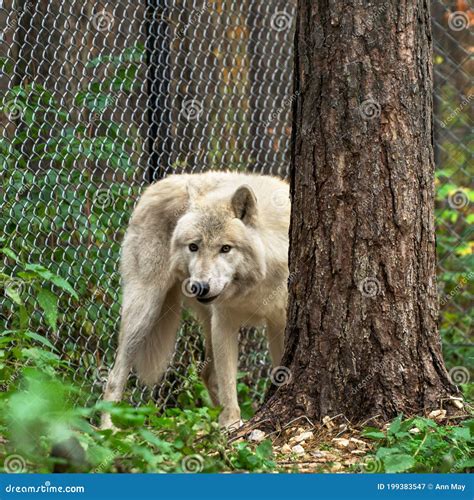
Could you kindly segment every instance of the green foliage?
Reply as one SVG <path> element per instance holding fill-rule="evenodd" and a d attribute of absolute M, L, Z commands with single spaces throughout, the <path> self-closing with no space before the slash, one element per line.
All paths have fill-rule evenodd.
<path fill-rule="evenodd" d="M 467 421 L 458 426 L 441 426 L 431 419 L 419 417 L 404 419 L 400 416 L 393 420 L 389 428 L 385 431 L 369 427 L 364 430 L 363 436 L 374 440 L 376 447 L 376 454 L 366 457 L 361 467 L 364 472 L 385 472 L 389 473 L 402 472 L 434 472 L 438 473 L 457 472 L 465 472 L 474 466 L 472 458 L 472 448 L 474 444 L 474 420 Z"/>
<path fill-rule="evenodd" d="M 4 386 L 18 378 L 19 367 L 26 364 L 31 364 L 51 373 L 54 367 L 66 366 L 61 359 L 59 352 L 47 337 L 47 333 L 42 326 L 43 322 L 55 331 L 60 317 L 58 291 L 62 292 L 63 296 L 78 299 L 77 294 L 68 282 L 39 264 L 25 264 L 12 250 L 3 248 L 0 252 L 14 260 L 19 270 L 15 275 L 0 272 L 0 281 L 6 297 L 5 301 L 9 306 L 9 328 L 5 328 L 0 331 L 0 378 L 5 381 Z"/>
<path fill-rule="evenodd" d="M 201 378 L 195 365 L 191 365 L 188 370 L 187 376 L 182 378 L 182 389 L 178 397 L 178 406 L 183 409 L 193 409 L 205 406 L 213 406 L 208 392 Z"/>
<path fill-rule="evenodd" d="M 471 371 L 474 371 L 472 339 L 469 334 L 473 319 L 472 298 L 474 291 L 474 276 L 472 272 L 474 268 L 474 247 L 472 225 L 474 221 L 472 206 L 474 199 L 474 192 L 472 188 L 472 146 L 473 130 L 470 126 L 470 107 L 467 99 L 462 99 L 459 89 L 455 88 L 449 79 L 441 84 L 437 90 L 440 105 L 436 117 L 441 124 L 436 136 L 437 161 L 436 184 L 436 237 L 439 274 L 438 279 L 442 312 L 440 327 L 443 344 L 444 354 L 448 368 L 462 366 Z M 443 64 L 443 59 L 439 55 L 435 59 L 435 64 Z"/>
<path fill-rule="evenodd" d="M 75 388 L 39 371 L 29 370 L 24 373 L 21 391 L 9 392 L 0 399 L 0 424 L 6 431 L 10 443 L 0 453 L 7 457 L 11 454 L 19 454 L 25 460 L 27 472 L 50 472 L 59 459 L 50 454 L 54 446 L 75 438 L 85 451 L 85 459 L 79 470 L 94 472 L 181 472 L 264 471 L 274 469 L 271 441 L 266 441 L 255 447 L 247 443 L 229 444 L 226 435 L 220 431 L 217 421 L 219 410 L 205 407 L 191 410 L 171 409 L 160 415 L 156 415 L 156 409 L 152 407 L 133 408 L 124 404 L 116 405 L 101 403 L 92 408 L 83 408 L 69 404 L 73 397 Z M 99 410 L 109 410 L 117 430 L 98 430 L 88 422 Z"/>
<path fill-rule="evenodd" d="M 6 464 L 10 455 L 21 455 L 27 472 L 51 472 L 58 463 L 63 464 L 65 460 L 52 455 L 52 450 L 60 444 L 68 443 L 73 438 L 84 449 L 85 455 L 79 464 L 68 465 L 74 470 L 98 472 L 124 471 L 129 472 L 179 472 L 264 471 L 273 469 L 271 441 L 265 442 L 255 447 L 247 443 L 229 444 L 226 434 L 220 430 L 217 420 L 220 409 L 207 407 L 210 401 L 207 391 L 198 376 L 196 367 L 190 367 L 179 402 L 182 408 L 170 409 L 160 415 L 153 406 L 136 408 L 123 404 L 100 403 L 86 407 L 80 406 L 81 391 L 69 381 L 67 366 L 62 362 L 57 350 L 48 338 L 41 334 L 41 319 L 37 313 L 42 309 L 50 328 L 63 318 L 59 306 L 61 302 L 56 293 L 60 290 L 76 300 L 77 295 L 68 282 L 40 265 L 22 263 L 16 254 L 5 248 L 2 252 L 15 260 L 22 270 L 14 276 L 1 274 L 5 292 L 16 305 L 12 309 L 10 323 L 19 327 L 15 330 L 5 330 L 0 333 L 1 377 L 4 382 L 0 399 L 0 432 L 7 437 L 7 441 L 0 440 L 1 463 Z M 115 432 L 99 430 L 91 424 L 104 409 L 110 412 L 114 425 L 119 429 Z M 244 409 L 249 407 L 248 387 L 240 382 L 239 391 Z"/>
<path fill-rule="evenodd" d="M 121 124 L 112 120 L 114 110 L 133 93 L 139 81 L 137 77 L 144 55 L 143 46 L 136 45 L 117 57 L 101 57 L 90 62 L 89 67 L 96 68 L 97 79 L 71 96 L 62 96 L 61 102 L 54 93 L 35 83 L 17 85 L 0 94 L 0 109 L 15 122 L 15 127 L 6 128 L 0 139 L 0 170 L 2 197 L 0 216 L 3 238 L 1 243 L 11 254 L 4 253 L 5 274 L 12 276 L 18 271 L 33 273 L 26 289 L 34 294 L 37 307 L 34 316 L 43 311 L 42 333 L 48 335 L 48 328 L 63 337 L 62 354 L 83 371 L 96 364 L 97 360 L 78 347 L 90 341 L 93 334 L 95 343 L 105 343 L 116 328 L 120 305 L 117 265 L 121 239 L 139 187 L 133 180 L 143 142 L 135 128 L 124 129 Z M 36 263 L 36 269 L 22 268 L 18 262 L 42 262 L 53 275 L 66 276 L 73 280 L 74 295 L 83 307 L 65 307 L 62 319 L 58 317 L 58 302 L 67 300 L 73 289 L 62 289 L 60 294 L 53 294 L 48 287 L 41 289 L 42 283 L 52 279 Z M 5 317 L 18 301 L 14 287 L 9 287 L 1 310 Z M 63 99 L 72 100 L 67 108 Z M 18 328 L 8 323 L 6 329 Z M 107 359 L 102 364 L 110 364 L 113 360 Z M 57 288 L 61 284 L 52 282 Z"/>
<path fill-rule="evenodd" d="M 275 464 L 272 460 L 272 445 L 271 441 L 267 439 L 258 445 L 254 451 L 250 449 L 248 443 L 244 442 L 238 443 L 234 448 L 237 453 L 229 458 L 233 466 L 237 469 L 241 469 L 253 471 L 271 469 L 275 467 Z"/>
<path fill-rule="evenodd" d="M 438 260 L 441 271 L 439 275 L 441 316 L 440 330 L 443 342 L 445 359 L 449 368 L 456 366 L 462 366 L 471 371 L 474 370 L 472 350 L 468 333 L 474 317 L 471 305 L 471 299 L 474 293 L 474 260 L 472 236 L 472 215 L 468 209 L 474 200 L 474 190 L 462 185 L 455 184 L 455 179 L 459 177 L 454 169 L 442 169 L 437 172 L 436 177 L 437 181 L 436 212 L 437 230 L 436 235 Z"/>

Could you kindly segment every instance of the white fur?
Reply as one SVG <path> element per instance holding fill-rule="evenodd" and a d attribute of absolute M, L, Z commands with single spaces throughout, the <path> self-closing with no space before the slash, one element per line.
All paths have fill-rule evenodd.
<path fill-rule="evenodd" d="M 223 408 L 220 418 L 221 426 L 234 426 L 241 420 L 237 398 L 236 383 L 238 348 L 238 332 L 240 327 L 266 325 L 273 364 L 278 366 L 282 355 L 286 312 L 288 271 L 287 260 L 290 210 L 288 184 L 275 177 L 247 174 L 210 172 L 201 174 L 171 176 L 149 187 L 144 193 L 133 214 L 123 243 L 121 267 L 123 282 L 123 304 L 121 330 L 115 364 L 108 379 L 104 400 L 120 401 L 129 370 L 134 366 L 140 379 L 151 385 L 160 381 L 173 353 L 183 305 L 193 311 L 205 330 L 206 359 L 210 359 L 202 375 L 214 402 Z M 216 297 L 210 304 L 203 304 L 189 294 L 189 280 L 209 283 L 208 297 Z M 192 242 L 199 247 L 194 253 L 188 248 Z M 227 254 L 222 252 L 223 244 L 232 248 Z M 106 414 L 103 420 L 104 427 L 111 423 Z"/>

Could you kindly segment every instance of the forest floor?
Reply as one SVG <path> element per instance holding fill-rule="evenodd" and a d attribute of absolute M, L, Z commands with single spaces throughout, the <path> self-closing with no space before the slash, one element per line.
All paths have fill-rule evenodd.
<path fill-rule="evenodd" d="M 370 473 L 384 472 L 384 462 L 375 456 L 381 444 L 368 436 L 382 434 L 390 434 L 395 422 L 385 423 L 375 417 L 354 427 L 342 414 L 331 418 L 325 417 L 322 424 L 314 424 L 306 417 L 301 417 L 291 422 L 284 428 L 268 434 L 258 429 L 253 429 L 243 437 L 236 433 L 235 442 L 244 441 L 256 443 L 271 438 L 277 470 L 281 472 L 314 473 L 345 473 L 349 472 Z M 461 424 L 472 415 L 472 407 L 468 405 L 455 415 L 449 415 L 443 408 L 430 412 L 426 419 L 411 419 L 414 425 L 410 425 L 408 432 L 401 432 L 398 436 L 406 435 L 405 444 L 416 449 L 415 457 L 426 442 L 426 434 L 416 427 L 417 423 L 420 427 L 430 419 L 432 423 L 432 436 L 440 430 L 439 439 L 448 444 L 442 430 L 444 426 Z M 400 417 L 397 427 L 403 421 Z M 442 472 L 455 472 L 451 469 Z M 401 453 L 400 449 L 392 451 Z M 371 428 L 374 432 L 368 432 Z M 472 468 L 472 463 L 468 470 Z"/>
<path fill-rule="evenodd" d="M 270 438 L 273 444 L 274 458 L 278 469 L 283 472 L 317 473 L 324 472 L 376 472 L 376 465 L 370 457 L 374 450 L 374 443 L 362 437 L 362 427 L 358 429 L 354 428 L 341 416 L 326 418 L 323 425 L 314 425 L 305 417 L 299 418 L 287 425 L 284 429 L 268 434 L 258 429 L 254 429 L 245 437 L 237 437 L 234 442 L 245 441 L 257 443 Z M 368 460 L 364 460 L 367 455 Z"/>

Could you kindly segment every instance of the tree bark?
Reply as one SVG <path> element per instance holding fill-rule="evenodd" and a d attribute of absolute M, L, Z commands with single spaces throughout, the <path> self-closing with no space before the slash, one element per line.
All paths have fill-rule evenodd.
<path fill-rule="evenodd" d="M 438 313 L 434 221 L 434 169 L 432 145 L 432 83 L 430 18 L 428 0 L 382 0 L 369 4 L 361 1 L 299 0 L 295 41 L 294 101 L 291 176 L 292 210 L 289 263 L 290 269 L 288 316 L 285 353 L 282 363 L 292 376 L 275 380 L 266 403 L 257 417 L 285 422 L 303 414 L 315 420 L 341 413 L 354 423 L 377 415 L 386 420 L 398 414 L 419 414 L 439 406 L 441 399 L 457 392 L 445 370 L 437 325 Z"/>

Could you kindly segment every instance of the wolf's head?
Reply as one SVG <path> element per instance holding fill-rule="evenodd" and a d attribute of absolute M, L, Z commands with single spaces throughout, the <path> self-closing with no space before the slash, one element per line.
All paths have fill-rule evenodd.
<path fill-rule="evenodd" d="M 264 247 L 257 228 L 258 206 L 253 190 L 248 185 L 241 185 L 231 196 L 217 197 L 202 196 L 195 199 L 190 194 L 190 207 L 186 214 L 179 219 L 172 236 L 171 246 L 172 264 L 183 280 L 183 291 L 185 295 L 195 297 L 200 303 L 210 303 L 219 298 L 219 302 L 236 296 L 254 285 L 265 276 L 266 270 Z"/>

